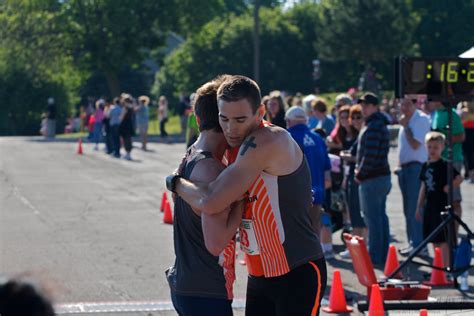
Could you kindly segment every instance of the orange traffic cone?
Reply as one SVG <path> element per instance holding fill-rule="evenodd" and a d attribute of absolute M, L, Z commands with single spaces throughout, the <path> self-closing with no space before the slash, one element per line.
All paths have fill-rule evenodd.
<path fill-rule="evenodd" d="M 82 142 L 82 138 L 80 138 L 79 137 L 78 142 L 77 154 L 82 155 L 83 153 Z"/>
<path fill-rule="evenodd" d="M 426 281 L 422 284 L 433 286 L 440 286 L 451 285 L 454 283 L 451 281 L 447 281 L 445 271 L 436 269 L 432 269 L 432 271 L 430 281 Z M 441 251 L 439 247 L 435 248 L 435 253 L 433 262 L 433 266 L 443 268 L 444 266 Z"/>
<path fill-rule="evenodd" d="M 385 314 L 382 297 L 379 286 L 378 284 L 373 284 L 371 290 L 369 309 L 369 316 L 384 316 Z"/>
<path fill-rule="evenodd" d="M 390 245 L 388 254 L 385 265 L 384 271 L 384 275 L 387 277 L 394 271 L 399 267 L 399 261 L 398 261 L 396 248 L 394 245 Z M 400 279 L 404 278 L 403 277 L 401 273 L 402 272 L 400 272 L 396 274 L 395 278 Z"/>
<path fill-rule="evenodd" d="M 347 305 L 341 279 L 340 272 L 338 269 L 335 269 L 333 275 L 333 281 L 330 293 L 329 302 L 329 306 L 323 308 L 323 311 L 327 313 L 347 313 L 352 312 L 353 309 Z"/>
<path fill-rule="evenodd" d="M 169 201 L 166 201 L 164 209 L 163 223 L 168 224 L 173 224 L 173 217 L 170 204 Z"/>
<path fill-rule="evenodd" d="M 420 312 L 419 316 L 428 316 L 428 312 L 427 309 L 421 309 Z"/>
<path fill-rule="evenodd" d="M 168 200 L 167 196 L 166 191 L 164 191 L 162 197 L 162 199 L 160 209 L 161 212 L 164 212 L 164 210 L 166 202 L 168 202 Z"/>

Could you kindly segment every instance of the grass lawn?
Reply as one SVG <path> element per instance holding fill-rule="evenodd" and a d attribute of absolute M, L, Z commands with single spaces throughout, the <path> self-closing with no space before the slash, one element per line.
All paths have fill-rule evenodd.
<path fill-rule="evenodd" d="M 182 133 L 181 132 L 180 121 L 179 115 L 176 115 L 169 118 L 168 121 L 165 126 L 166 132 L 171 135 L 178 134 Z M 157 119 L 156 118 L 152 118 L 149 122 L 148 134 L 153 135 L 158 135 L 160 134 L 159 127 L 159 123 Z"/>
<path fill-rule="evenodd" d="M 175 115 L 175 116 L 170 117 L 166 125 L 166 130 L 169 135 L 175 135 L 181 133 L 181 129 L 180 125 L 179 116 Z M 157 118 L 152 118 L 149 122 L 148 135 L 160 135 L 159 128 L 159 123 Z M 57 134 L 57 138 L 61 139 L 78 138 L 86 138 L 88 135 L 87 131 L 82 133 L 78 132 L 77 133 L 61 134 Z"/>

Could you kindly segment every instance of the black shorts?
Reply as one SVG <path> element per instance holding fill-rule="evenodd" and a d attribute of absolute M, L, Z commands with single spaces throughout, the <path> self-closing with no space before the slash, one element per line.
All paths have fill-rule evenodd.
<path fill-rule="evenodd" d="M 443 221 L 443 217 L 439 214 L 443 211 L 442 210 L 427 212 L 425 209 L 425 213 L 423 219 L 423 236 L 425 240 Z M 441 243 L 447 241 L 447 227 L 440 231 L 437 235 L 432 238 L 430 242 L 435 243 Z"/>
<path fill-rule="evenodd" d="M 286 315 L 297 316 L 308 316 L 319 315 L 320 303 L 326 288 L 327 274 L 325 258 L 323 258 L 309 262 L 292 270 L 284 276 L 269 278 L 249 276 L 248 280 L 246 302 L 246 316 L 282 316 Z"/>

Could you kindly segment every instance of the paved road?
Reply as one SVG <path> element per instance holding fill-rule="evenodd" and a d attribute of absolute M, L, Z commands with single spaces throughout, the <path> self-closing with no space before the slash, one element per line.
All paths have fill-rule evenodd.
<path fill-rule="evenodd" d="M 172 311 L 154 312 L 145 312 L 147 307 L 154 309 L 159 306 L 166 310 L 170 308 L 168 288 L 164 276 L 164 270 L 173 262 L 172 226 L 162 224 L 162 214 L 158 211 L 161 195 L 164 189 L 164 177 L 174 169 L 182 156 L 184 149 L 184 144 L 150 144 L 150 152 L 135 149 L 132 154 L 135 160 L 131 162 L 110 157 L 99 151 L 93 151 L 91 144 L 84 144 L 84 156 L 76 155 L 76 144 L 72 142 L 45 142 L 38 138 L 0 138 L 0 273 L 9 276 L 25 273 L 47 285 L 62 311 L 126 309 L 141 309 L 141 313 L 127 313 L 122 315 L 176 315 Z M 405 243 L 404 222 L 401 207 L 401 199 L 396 178 L 393 178 L 393 188 L 389 197 L 388 210 L 392 232 L 399 246 Z M 359 285 L 352 271 L 350 260 L 333 260 L 329 262 L 329 277 L 335 266 L 341 270 L 347 296 L 352 297 L 365 293 L 365 289 Z M 462 187 L 464 195 L 464 218 L 474 229 L 474 184 L 463 183 Z M 244 267 L 238 264 L 235 292 L 236 298 L 236 315 L 243 315 L 242 309 L 246 283 Z M 334 239 L 338 250 L 343 250 L 337 232 Z M 421 278 L 421 270 L 412 269 L 414 278 Z M 122 306 L 106 305 L 111 302 L 127 302 Z M 392 167 L 395 163 L 395 150 L 390 155 Z M 81 303 L 100 303 L 93 306 Z"/>

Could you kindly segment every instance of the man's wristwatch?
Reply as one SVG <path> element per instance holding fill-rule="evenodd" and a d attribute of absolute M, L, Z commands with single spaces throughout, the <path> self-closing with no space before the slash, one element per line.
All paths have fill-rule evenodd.
<path fill-rule="evenodd" d="M 168 190 L 174 193 L 176 193 L 175 188 L 176 190 L 176 182 L 178 178 L 181 178 L 181 176 L 177 174 L 173 174 L 171 175 L 166 177 L 166 186 Z"/>

